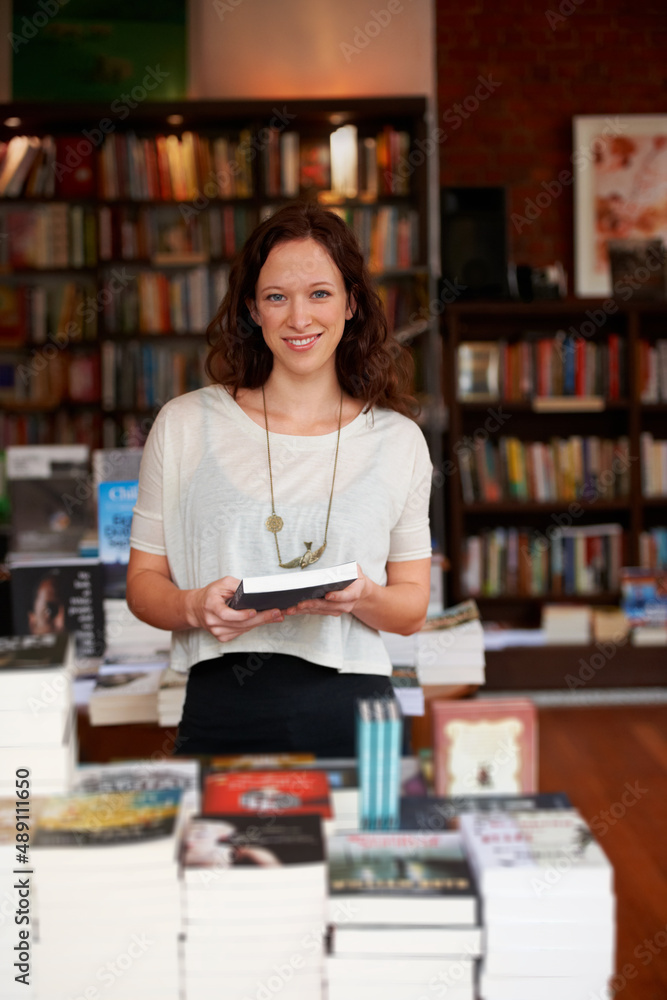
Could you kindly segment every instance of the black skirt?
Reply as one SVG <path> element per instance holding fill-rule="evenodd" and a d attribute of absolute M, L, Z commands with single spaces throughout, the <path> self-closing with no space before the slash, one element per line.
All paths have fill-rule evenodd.
<path fill-rule="evenodd" d="M 222 754 L 312 752 L 318 757 L 355 757 L 355 703 L 357 698 L 394 697 L 390 678 L 381 675 L 347 674 L 283 653 L 228 653 L 217 658 L 198 662 L 190 669 L 176 752 L 180 754 Z"/>

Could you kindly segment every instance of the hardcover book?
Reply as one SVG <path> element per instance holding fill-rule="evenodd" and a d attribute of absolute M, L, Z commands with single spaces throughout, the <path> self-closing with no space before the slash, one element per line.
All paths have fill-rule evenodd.
<path fill-rule="evenodd" d="M 356 561 L 321 569 L 299 570 L 286 573 L 244 578 L 234 594 L 228 601 L 229 607 L 238 610 L 251 608 L 260 611 L 277 608 L 282 610 L 291 607 L 304 600 L 323 598 L 326 593 L 343 589 L 359 578 Z"/>
<path fill-rule="evenodd" d="M 537 726 L 535 705 L 527 698 L 495 698 L 468 700 L 434 700 L 433 705 L 435 792 L 439 795 L 486 795 L 534 793 L 537 787 Z"/>

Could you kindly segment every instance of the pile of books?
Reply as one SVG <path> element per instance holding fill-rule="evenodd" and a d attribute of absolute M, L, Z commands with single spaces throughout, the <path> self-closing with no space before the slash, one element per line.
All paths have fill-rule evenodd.
<path fill-rule="evenodd" d="M 359 827 L 365 829 L 392 829 L 398 825 L 401 750 L 402 742 L 402 719 L 398 702 L 391 698 L 358 699 L 356 710 L 356 740 L 359 780 Z"/>
<path fill-rule="evenodd" d="M 614 972 L 615 950 L 615 903 L 612 867 L 580 814 L 572 808 L 512 812 L 469 813 L 460 816 L 460 828 L 481 895 L 485 932 L 485 950 L 481 968 L 480 993 L 482 1000 L 578 1000 L 607 995 L 607 982 Z"/>
<path fill-rule="evenodd" d="M 37 873 L 35 896 L 39 934 L 34 950 L 35 996 L 41 1000 L 84 995 L 93 983 L 113 1000 L 136 1000 L 137 996 L 160 1000 L 179 1000 L 178 936 L 181 923 L 177 857 L 182 789 L 170 788 L 79 793 L 35 801 L 36 814 L 31 823 L 31 860 Z M 71 960 L 73 941 L 77 951 L 76 961 Z"/>
<path fill-rule="evenodd" d="M 415 666 L 420 685 L 453 684 L 483 684 L 485 680 L 484 636 L 477 604 L 472 599 L 446 609 L 442 614 L 429 618 L 421 631 L 410 636 L 402 636 L 394 633 L 380 632 L 393 664 L 398 667 Z"/>
<path fill-rule="evenodd" d="M 331 954 L 327 962 L 329 1000 L 415 1000 L 429 992 L 435 982 L 446 988 L 448 1000 L 474 1000 L 475 963 L 481 953 L 481 929 L 479 924 L 477 895 L 459 834 L 418 831 L 383 833 L 353 832 L 336 836 L 329 841 L 329 921 L 332 926 Z"/>
<path fill-rule="evenodd" d="M 17 769 L 25 769 L 31 773 L 31 794 L 59 794 L 70 788 L 77 755 L 76 725 L 73 692 L 73 642 L 66 634 L 53 634 L 0 637 L 0 796 L 13 795 Z"/>
<path fill-rule="evenodd" d="M 324 965 L 324 925 L 326 914 L 326 862 L 321 821 L 319 815 L 231 814 L 191 817 L 186 830 L 181 854 L 184 889 L 184 986 L 188 1000 L 206 1000 L 223 992 L 225 996 L 268 996 L 278 993 L 285 1000 L 306 1000 L 321 996 Z"/>

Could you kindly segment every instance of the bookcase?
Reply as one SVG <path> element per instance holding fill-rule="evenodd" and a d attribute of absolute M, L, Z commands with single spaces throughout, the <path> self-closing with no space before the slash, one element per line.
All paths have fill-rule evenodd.
<path fill-rule="evenodd" d="M 0 381 L 0 445 L 80 441 L 107 447 L 142 444 L 160 405 L 168 398 L 204 384 L 205 328 L 225 291 L 230 259 L 259 220 L 290 198 L 315 198 L 341 214 L 356 230 L 381 294 L 394 335 L 413 348 L 417 364 L 416 391 L 422 405 L 422 421 L 436 465 L 441 459 L 440 331 L 428 308 L 436 289 L 429 256 L 429 224 L 438 214 L 429 202 L 425 157 L 411 155 L 426 134 L 426 98 L 400 98 L 267 101 L 144 102 L 133 109 L 86 105 L 13 104 L 0 106 L 0 143 L 25 135 L 24 166 L 4 184 L 0 163 Z M 444 531 L 439 503 L 433 529 L 441 541 Z M 330 158 L 332 132 L 341 154 Z"/>
<path fill-rule="evenodd" d="M 453 602 L 475 595 L 483 617 L 531 627 L 538 624 L 544 601 L 617 604 L 620 598 L 618 571 L 621 565 L 664 565 L 667 516 L 667 359 L 666 354 L 667 302 L 607 300 L 545 300 L 531 302 L 459 302 L 448 307 L 445 316 L 445 391 L 450 414 L 446 472 L 448 504 L 448 550 L 451 566 L 450 595 Z"/>

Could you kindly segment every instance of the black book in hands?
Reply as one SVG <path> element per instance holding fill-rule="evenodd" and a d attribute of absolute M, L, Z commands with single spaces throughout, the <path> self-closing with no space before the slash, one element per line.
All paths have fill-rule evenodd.
<path fill-rule="evenodd" d="M 329 592 L 344 589 L 358 578 L 357 562 L 352 562 L 325 568 L 298 570 L 281 574 L 244 578 L 228 602 L 229 607 L 236 610 L 251 609 L 262 611 L 276 608 L 282 610 L 293 606 L 304 600 L 322 598 Z"/>

